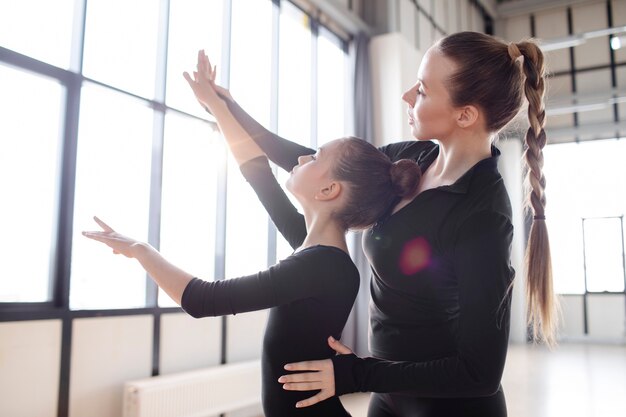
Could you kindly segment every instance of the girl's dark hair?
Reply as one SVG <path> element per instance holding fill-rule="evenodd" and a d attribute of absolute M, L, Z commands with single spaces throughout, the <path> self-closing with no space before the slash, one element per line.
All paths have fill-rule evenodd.
<path fill-rule="evenodd" d="M 554 345 L 557 323 L 557 303 L 553 293 L 550 249 L 545 218 L 545 177 L 542 171 L 543 163 L 542 149 L 546 145 L 544 94 L 544 57 L 538 46 L 530 41 L 509 44 L 489 35 L 473 32 L 459 32 L 443 38 L 435 48 L 456 64 L 457 69 L 449 81 L 448 88 L 453 106 L 476 105 L 482 109 L 486 120 L 486 127 L 489 132 L 499 132 L 519 112 L 525 95 L 528 102 L 528 118 L 530 126 L 525 137 L 525 159 L 527 167 L 526 183 L 528 196 L 527 206 L 533 217 L 526 253 L 526 285 L 528 320 L 535 341 L 543 339 L 548 345 Z M 519 57 L 523 58 L 520 69 Z"/>
<path fill-rule="evenodd" d="M 350 137 L 343 139 L 338 157 L 333 170 L 333 174 L 336 179 L 347 183 L 347 202 L 340 212 L 334 214 L 346 229 L 360 230 L 373 225 L 391 210 L 402 197 L 409 196 L 416 192 L 421 175 L 420 167 L 413 161 L 406 159 L 400 160 L 394 163 L 382 152 L 370 143 L 358 138 Z"/>

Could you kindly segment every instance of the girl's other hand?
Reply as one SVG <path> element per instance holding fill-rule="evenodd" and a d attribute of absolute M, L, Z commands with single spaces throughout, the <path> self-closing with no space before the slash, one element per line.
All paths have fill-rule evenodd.
<path fill-rule="evenodd" d="M 88 238 L 101 242 L 112 248 L 114 254 L 121 254 L 127 257 L 132 258 L 136 257 L 137 251 L 144 245 L 144 243 L 118 233 L 104 222 L 97 217 L 94 217 L 95 222 L 102 228 L 102 231 L 83 231 L 82 234 Z"/>

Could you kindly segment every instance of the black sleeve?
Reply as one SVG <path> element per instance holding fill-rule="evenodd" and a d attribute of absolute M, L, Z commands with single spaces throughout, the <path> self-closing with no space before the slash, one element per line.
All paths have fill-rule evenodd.
<path fill-rule="evenodd" d="M 227 106 L 235 118 L 245 130 L 259 146 L 271 161 L 283 169 L 288 172 L 298 163 L 297 158 L 303 155 L 314 154 L 315 150 L 306 147 L 290 141 L 275 134 L 266 129 L 248 114 L 233 100 L 226 99 Z"/>
<path fill-rule="evenodd" d="M 510 297 L 509 286 L 514 274 L 510 264 L 510 248 L 513 232 L 511 223 L 505 216 L 494 213 L 479 213 L 466 221 L 460 231 L 454 254 L 454 268 L 458 277 L 459 293 L 459 312 L 457 340 L 457 351 L 455 355 L 425 362 L 396 362 L 370 358 L 361 359 L 353 355 L 341 355 L 333 357 L 337 395 L 353 392 L 400 392 L 421 397 L 471 397 L 492 395 L 498 390 L 505 363 L 509 331 Z"/>
<path fill-rule="evenodd" d="M 431 149 L 437 145 L 433 141 L 423 141 L 413 140 L 411 141 L 407 141 L 397 142 L 382 146 L 378 148 L 394 162 L 403 159 L 408 159 L 417 160 L 420 154 Z"/>
<path fill-rule="evenodd" d="M 267 269 L 252 275 L 236 278 L 212 282 L 205 281 L 195 278 L 188 284 L 183 293 L 181 303 L 183 310 L 193 317 L 198 318 L 202 317 L 227 315 L 260 310 L 289 303 L 301 299 L 313 297 L 326 290 L 325 285 L 336 285 L 336 283 L 328 283 L 329 272 L 322 269 L 327 261 L 322 250 L 310 249 L 296 254 L 292 255 Z"/>
<path fill-rule="evenodd" d="M 243 175 L 252 187 L 277 228 L 293 249 L 298 248 L 304 240 L 307 234 L 304 216 L 297 211 L 274 177 L 266 157 L 260 156 L 244 163 L 240 168 Z"/>

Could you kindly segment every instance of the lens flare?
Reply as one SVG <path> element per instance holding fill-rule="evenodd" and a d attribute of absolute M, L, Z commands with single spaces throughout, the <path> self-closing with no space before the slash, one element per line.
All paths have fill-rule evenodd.
<path fill-rule="evenodd" d="M 407 242 L 402 249 L 399 259 L 399 270 L 405 275 L 412 275 L 428 267 L 431 261 L 431 248 L 427 240 L 422 237 L 417 237 Z"/>

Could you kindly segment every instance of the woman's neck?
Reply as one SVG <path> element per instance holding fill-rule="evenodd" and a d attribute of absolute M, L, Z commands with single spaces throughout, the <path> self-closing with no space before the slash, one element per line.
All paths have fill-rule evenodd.
<path fill-rule="evenodd" d="M 336 220 L 331 217 L 329 213 L 313 213 L 305 211 L 305 219 L 307 231 L 307 235 L 303 243 L 296 251 L 306 248 L 319 245 L 330 246 L 336 247 L 348 253 L 345 230 L 340 226 Z"/>
<path fill-rule="evenodd" d="M 446 141 L 447 140 L 440 140 L 439 154 L 435 160 L 425 172 L 425 186 L 432 188 L 452 184 L 455 182 L 473 166 L 480 161 L 491 156 L 491 142 L 489 138 L 484 136 L 480 136 Z"/>

